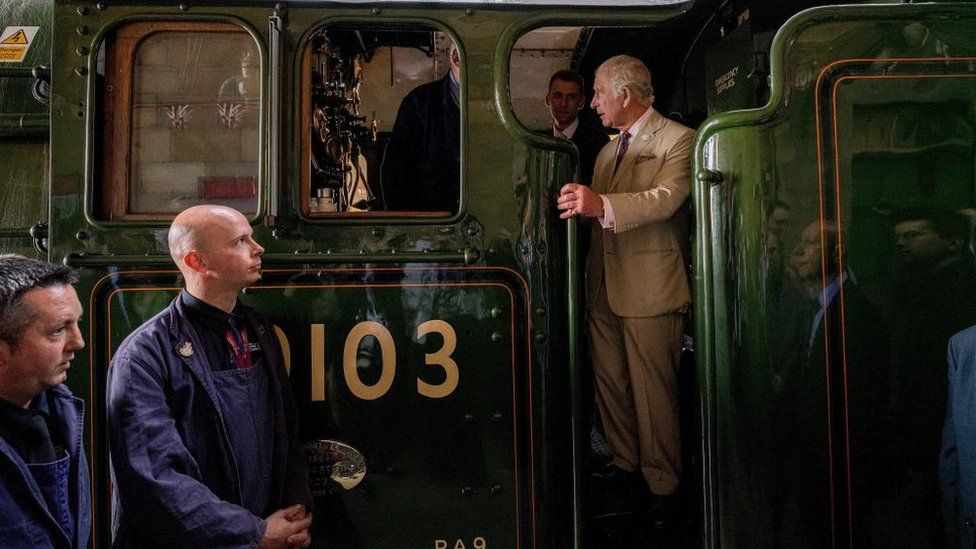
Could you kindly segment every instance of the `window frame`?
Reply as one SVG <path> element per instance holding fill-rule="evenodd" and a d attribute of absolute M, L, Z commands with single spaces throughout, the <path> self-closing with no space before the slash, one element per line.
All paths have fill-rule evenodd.
<path fill-rule="evenodd" d="M 301 49 L 297 51 L 298 63 L 298 84 L 299 144 L 298 213 L 300 220 L 313 224 L 330 224 L 338 222 L 349 224 L 370 223 L 376 221 L 433 224 L 447 224 L 455 222 L 463 216 L 467 207 L 465 194 L 466 138 L 466 77 L 465 51 L 459 37 L 436 21 L 416 18 L 379 21 L 341 17 L 320 22 L 312 27 L 300 41 Z M 312 212 L 310 205 L 311 192 L 312 144 L 312 101 L 311 97 L 312 73 L 312 37 L 319 33 L 333 28 L 346 30 L 353 29 L 383 30 L 396 31 L 404 28 L 443 33 L 457 48 L 460 56 L 461 76 L 459 84 L 459 140 L 460 148 L 458 190 L 459 198 L 457 211 L 416 211 L 394 210 L 339 212 Z"/>
<path fill-rule="evenodd" d="M 228 19 L 182 21 L 168 18 L 164 19 L 136 19 L 122 22 L 111 30 L 107 38 L 103 39 L 100 48 L 104 53 L 104 89 L 115 88 L 119 92 L 104 95 L 99 102 L 102 114 L 99 162 L 97 172 L 99 185 L 95 190 L 92 217 L 100 223 L 137 222 L 168 222 L 179 212 L 130 213 L 129 198 L 131 194 L 131 160 L 133 136 L 132 121 L 135 55 L 143 41 L 157 33 L 168 32 L 243 34 L 251 38 L 259 55 L 259 79 L 261 87 L 257 132 L 259 140 L 266 127 L 267 96 L 264 89 L 266 67 L 264 47 L 258 37 L 248 26 Z M 259 145 L 256 176 L 257 193 L 255 211 L 246 214 L 252 222 L 261 216 L 264 199 L 265 146 Z"/>

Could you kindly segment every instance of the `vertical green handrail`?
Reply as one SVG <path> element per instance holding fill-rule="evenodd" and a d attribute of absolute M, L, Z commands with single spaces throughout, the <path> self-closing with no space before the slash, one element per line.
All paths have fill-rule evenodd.
<path fill-rule="evenodd" d="M 573 546 L 577 549 L 583 547 L 582 536 L 583 520 L 584 486 L 582 476 L 586 451 L 584 443 L 587 439 L 583 423 L 581 403 L 581 389 L 579 351 L 580 297 L 580 270 L 577 258 L 577 219 L 573 216 L 565 225 L 566 229 L 567 301 L 570 397 L 572 430 L 573 496 L 574 501 L 573 530 Z"/>

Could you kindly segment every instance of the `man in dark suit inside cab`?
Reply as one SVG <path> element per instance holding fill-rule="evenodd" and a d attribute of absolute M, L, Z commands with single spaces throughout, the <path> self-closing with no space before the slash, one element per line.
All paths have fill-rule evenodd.
<path fill-rule="evenodd" d="M 545 101 L 553 121 L 552 132 L 553 137 L 568 139 L 573 142 L 579 151 L 580 159 L 580 182 L 589 186 L 592 179 L 594 166 L 597 155 L 609 139 L 606 133 L 600 128 L 580 118 L 580 113 L 585 104 L 583 78 L 574 70 L 561 70 L 551 76 Z"/>
<path fill-rule="evenodd" d="M 461 70 L 458 48 L 452 44 L 448 54 L 450 68 L 442 78 L 419 86 L 410 92 L 400 103 L 390 139 L 385 149 L 382 167 L 382 189 L 384 205 L 387 211 L 405 211 L 453 213 L 459 210 L 460 186 L 460 85 Z"/>
<path fill-rule="evenodd" d="M 550 78 L 545 103 L 549 110 L 552 121 L 551 136 L 572 141 L 578 150 L 580 163 L 579 182 L 585 185 L 590 185 L 597 155 L 610 138 L 602 128 L 585 120 L 580 115 L 585 104 L 584 87 L 584 79 L 575 71 L 566 69 L 555 72 Z M 595 412 L 595 404 L 584 409 L 584 416 L 590 425 L 590 459 L 596 470 L 603 468 L 613 458 L 603 434 L 602 422 Z M 588 220 L 581 220 L 577 227 L 578 261 L 583 264 L 589 249 L 589 238 L 590 226 Z M 584 340 L 583 388 L 587 402 L 593 401 L 592 371 L 588 359 L 588 342 Z"/>

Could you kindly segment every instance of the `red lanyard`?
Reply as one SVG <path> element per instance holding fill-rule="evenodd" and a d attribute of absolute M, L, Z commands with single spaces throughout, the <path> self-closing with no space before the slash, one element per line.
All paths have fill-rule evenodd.
<path fill-rule="evenodd" d="M 238 369 L 245 369 L 251 367 L 251 360 L 248 336 L 246 329 L 241 329 L 240 334 L 243 346 L 238 345 L 237 338 L 235 337 L 233 328 L 229 328 L 225 333 L 225 337 L 234 355 Z"/>

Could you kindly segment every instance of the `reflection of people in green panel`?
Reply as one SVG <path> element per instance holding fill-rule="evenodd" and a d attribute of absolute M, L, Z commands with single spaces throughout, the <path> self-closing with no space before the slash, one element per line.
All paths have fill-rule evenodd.
<path fill-rule="evenodd" d="M 226 79 L 221 85 L 218 92 L 218 103 L 240 101 L 246 98 L 251 98 L 256 99 L 260 91 L 260 83 L 257 76 L 257 64 L 251 52 L 247 50 L 241 58 L 241 65 L 240 74 L 232 76 Z"/>
<path fill-rule="evenodd" d="M 925 431 L 929 442 L 936 441 L 945 404 L 945 384 L 944 355 L 949 336 L 976 322 L 976 269 L 968 244 L 970 231 L 969 220 L 961 214 L 943 211 L 912 210 L 899 212 L 894 219 L 893 232 L 898 258 L 894 292 L 898 312 L 896 342 L 898 348 L 896 363 L 899 385 L 898 400 L 907 420 Z"/>
<path fill-rule="evenodd" d="M 771 410 L 770 484 L 773 516 L 779 541 L 822 546 L 830 546 L 830 519 L 826 377 L 829 373 L 831 380 L 842 380 L 847 388 L 847 402 L 850 433 L 851 472 L 855 499 L 855 514 L 859 523 L 865 525 L 874 520 L 872 503 L 881 499 L 886 481 L 883 456 L 890 441 L 888 423 L 888 335 L 883 318 L 875 305 L 865 299 L 855 283 L 855 275 L 846 264 L 844 272 L 839 272 L 838 231 L 834 223 L 811 222 L 804 230 L 788 261 L 788 272 L 797 295 L 785 297 L 795 322 L 782 326 L 782 338 L 772 350 L 783 361 L 775 383 L 777 397 Z M 865 541 L 860 535 L 868 531 L 858 528 L 858 541 Z M 843 439 L 835 429 L 834 441 Z M 835 458 L 844 452 L 838 445 Z"/>
<path fill-rule="evenodd" d="M 303 452 L 297 437 L 298 420 L 280 349 L 271 324 L 238 299 L 242 290 L 260 279 L 263 248 L 253 240 L 251 226 L 243 215 L 228 207 L 203 205 L 184 210 L 174 220 L 168 235 L 169 250 L 187 285 L 167 308 L 137 329 L 120 345 L 109 368 L 106 394 L 114 491 L 113 535 L 115 547 L 293 547 L 310 542 L 311 500 Z"/>
<path fill-rule="evenodd" d="M 928 523 L 938 525 L 936 478 L 936 456 L 947 399 L 945 354 L 950 335 L 976 322 L 976 269 L 968 246 L 969 220 L 961 214 L 943 211 L 914 210 L 899 212 L 894 219 L 893 236 L 898 258 L 892 288 L 894 306 L 893 369 L 895 388 L 896 422 L 905 433 L 912 433 L 904 441 L 904 454 L 908 470 L 906 499 L 920 502 L 918 511 L 926 513 Z"/>

